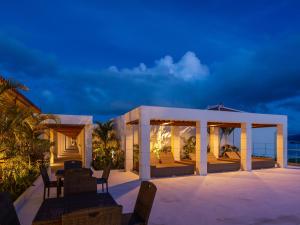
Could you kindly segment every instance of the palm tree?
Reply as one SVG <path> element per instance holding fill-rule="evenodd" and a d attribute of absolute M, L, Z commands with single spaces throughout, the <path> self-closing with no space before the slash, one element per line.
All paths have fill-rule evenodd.
<path fill-rule="evenodd" d="M 0 153 L 0 161 L 6 160 L 17 155 L 21 155 L 27 158 L 29 165 L 32 160 L 43 159 L 42 156 L 50 147 L 50 142 L 42 137 L 46 133 L 47 127 L 44 121 L 51 120 L 58 122 L 56 117 L 51 115 L 46 115 L 38 113 L 34 113 L 29 107 L 20 107 L 16 102 L 11 99 L 9 91 L 21 89 L 24 90 L 29 90 L 24 85 L 14 80 L 7 80 L 1 79 L 0 82 Z M 35 150 L 39 147 L 39 151 Z"/>
<path fill-rule="evenodd" d="M 112 151 L 116 149 L 117 141 L 116 135 L 115 133 L 113 120 L 109 120 L 111 121 L 103 122 L 96 122 L 96 127 L 94 130 L 94 136 L 98 140 L 94 141 L 94 145 L 99 149 L 100 149 L 104 152 L 107 162 L 111 161 L 112 157 Z"/>
<path fill-rule="evenodd" d="M 13 91 L 22 90 L 28 90 L 24 85 L 14 80 L 4 80 L 0 75 L 0 191 L 9 191 L 11 195 L 15 198 L 25 190 L 35 179 L 39 171 L 38 167 L 40 162 L 44 160 L 45 154 L 49 149 L 51 144 L 49 140 L 44 138 L 47 133 L 48 128 L 44 122 L 48 119 L 58 121 L 53 115 L 45 115 L 33 112 L 30 107 L 20 106 L 12 96 Z"/>

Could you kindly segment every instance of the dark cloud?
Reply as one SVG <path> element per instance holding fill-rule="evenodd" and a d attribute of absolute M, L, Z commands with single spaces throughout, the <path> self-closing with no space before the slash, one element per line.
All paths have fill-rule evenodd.
<path fill-rule="evenodd" d="M 59 66 L 53 57 L 28 47 L 15 40 L 0 38 L 0 48 L 4 50 L 0 54 L 0 61 L 1 69 L 8 76 L 13 76 L 28 85 L 32 91 L 26 94 L 46 112 L 53 113 L 106 115 L 118 115 L 140 105 L 154 105 L 184 107 L 203 108 L 209 105 L 223 102 L 229 106 L 239 108 L 246 111 L 253 111 L 273 113 L 286 113 L 293 115 L 300 111 L 298 101 L 292 98 L 299 96 L 300 72 L 300 59 L 297 55 L 300 48 L 300 40 L 299 36 L 288 37 L 288 38 L 272 40 L 266 46 L 249 49 L 240 49 L 223 61 L 208 65 L 210 73 L 203 78 L 197 80 L 197 73 L 190 79 L 184 79 L 178 75 L 174 76 L 165 69 L 157 69 L 157 64 L 147 69 L 138 67 L 131 69 L 123 69 L 113 70 L 104 68 L 100 70 L 72 69 Z M 293 117 L 294 124 L 299 124 L 298 118 Z M 177 68 L 172 66 L 168 69 Z M 173 62 L 175 66 L 177 62 Z"/>
<path fill-rule="evenodd" d="M 0 67 L 1 71 L 7 71 L 15 75 L 35 78 L 49 75 L 57 73 L 57 63 L 54 56 L 43 53 L 37 50 L 32 49 L 26 46 L 20 42 L 14 39 L 8 37 L 0 33 Z"/>

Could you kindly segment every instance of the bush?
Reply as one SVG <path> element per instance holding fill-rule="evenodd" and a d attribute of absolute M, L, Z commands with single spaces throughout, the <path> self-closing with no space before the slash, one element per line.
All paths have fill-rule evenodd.
<path fill-rule="evenodd" d="M 3 192 L 8 192 L 10 193 L 13 200 L 17 199 L 17 197 L 23 193 L 27 188 L 31 186 L 34 181 L 35 181 L 39 174 L 39 164 L 37 163 L 33 165 L 30 165 L 21 158 L 23 157 L 15 157 L 8 160 L 1 164 L 1 174 L 0 191 Z"/>
<path fill-rule="evenodd" d="M 110 161 L 111 165 L 111 169 L 124 169 L 125 154 L 124 151 L 120 150 L 117 150 L 117 152 L 116 150 L 111 158 L 107 158 L 104 154 L 100 154 L 98 153 L 97 157 L 96 155 L 92 162 L 92 167 L 96 170 L 103 170 L 103 169 Z"/>

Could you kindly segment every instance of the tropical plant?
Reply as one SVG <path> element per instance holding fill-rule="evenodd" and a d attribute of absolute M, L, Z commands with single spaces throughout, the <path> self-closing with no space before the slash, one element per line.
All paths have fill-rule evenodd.
<path fill-rule="evenodd" d="M 115 128 L 113 120 L 105 122 L 96 122 L 96 126 L 93 133 L 93 151 L 94 157 L 93 166 L 97 168 L 94 169 L 102 169 L 106 164 L 111 163 L 113 168 L 124 168 L 124 151 L 120 147 L 119 139 L 117 137 Z"/>
<path fill-rule="evenodd" d="M 163 126 L 158 126 L 158 127 L 153 129 L 152 134 L 150 139 L 151 139 L 152 146 L 151 151 L 159 161 L 160 162 L 161 162 L 160 157 L 160 152 L 166 152 L 171 151 L 171 147 L 169 145 L 170 138 L 171 134 L 169 130 L 169 127 Z"/>
<path fill-rule="evenodd" d="M 191 136 L 187 139 L 183 138 L 184 144 L 182 154 L 182 158 L 185 159 L 191 159 L 190 155 L 191 153 L 195 153 L 196 139 L 196 137 L 195 136 Z"/>
<path fill-rule="evenodd" d="M 0 82 L 0 159 L 0 191 L 9 191 L 13 197 L 17 197 L 21 193 L 28 187 L 38 174 L 38 167 L 41 163 L 45 163 L 45 153 L 49 150 L 51 143 L 42 137 L 47 136 L 47 128 L 44 122 L 45 120 L 52 119 L 57 120 L 54 116 L 37 113 L 33 112 L 29 107 L 19 105 L 12 97 L 12 93 L 18 89 L 28 90 L 25 86 L 14 80 L 7 80 L 1 79 Z"/>

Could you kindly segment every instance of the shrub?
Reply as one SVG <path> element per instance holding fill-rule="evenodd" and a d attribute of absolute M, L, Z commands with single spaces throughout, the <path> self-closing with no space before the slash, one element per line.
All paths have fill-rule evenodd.
<path fill-rule="evenodd" d="M 14 200 L 28 188 L 35 180 L 38 177 L 39 173 L 39 163 L 34 163 L 36 164 L 30 165 L 24 161 L 22 157 L 18 156 L 7 160 L 3 163 L 1 165 L 1 176 L 0 191 L 3 192 L 9 192 Z"/>

